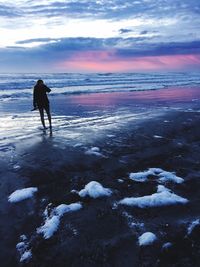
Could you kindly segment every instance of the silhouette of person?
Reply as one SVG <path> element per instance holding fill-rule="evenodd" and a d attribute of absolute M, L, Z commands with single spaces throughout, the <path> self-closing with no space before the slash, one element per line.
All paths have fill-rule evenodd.
<path fill-rule="evenodd" d="M 40 116 L 42 125 L 43 125 L 44 129 L 47 129 L 45 125 L 44 115 L 44 111 L 45 109 L 48 118 L 50 130 L 52 129 L 51 118 L 49 103 L 49 101 L 47 95 L 51 90 L 51 89 L 46 86 L 43 81 L 44 80 L 38 80 L 35 86 L 34 85 L 33 98 L 33 105 L 34 109 L 33 110 L 39 109 Z"/>

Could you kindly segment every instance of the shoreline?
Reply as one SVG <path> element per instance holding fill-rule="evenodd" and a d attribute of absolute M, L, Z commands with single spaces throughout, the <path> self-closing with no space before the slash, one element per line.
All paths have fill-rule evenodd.
<path fill-rule="evenodd" d="M 135 118 L 132 112 L 135 104 L 127 109 L 109 108 L 105 113 L 94 107 L 87 109 L 72 110 L 67 124 L 67 117 L 62 114 L 67 110 L 60 110 L 60 115 L 56 115 L 59 122 L 56 127 L 52 137 L 37 128 L 39 121 L 35 121 L 36 114 L 32 122 L 21 127 L 22 134 L 17 137 L 15 131 L 7 144 L 5 139 L 1 139 L 1 144 L 11 149 L 3 152 L 0 163 L 2 196 L 0 208 L 1 214 L 1 231 L 4 245 L 1 252 L 0 259 L 7 266 L 42 266 L 46 267 L 51 264 L 57 266 L 128 266 L 161 266 L 172 267 L 176 265 L 194 267 L 198 267 L 200 227 L 197 223 L 188 235 L 188 230 L 192 223 L 199 218 L 199 189 L 200 184 L 199 175 L 200 134 L 199 123 L 199 100 L 193 102 L 189 100 L 182 103 L 180 109 L 175 109 L 176 105 L 171 107 L 167 104 L 165 108 L 153 105 L 145 109 L 145 117 L 141 117 L 140 111 Z M 179 196 L 188 200 L 188 204 L 143 208 L 115 204 L 124 198 L 148 196 L 156 193 L 158 184 L 166 187 Z M 48 207 L 50 212 L 61 204 L 68 205 L 72 203 L 81 203 L 82 207 L 79 211 L 66 214 L 59 218 L 59 227 L 48 240 L 36 231 L 45 221 L 44 211 Z M 148 180 L 142 183 L 130 179 L 128 174 L 146 171 L 150 168 L 160 168 L 165 171 L 173 173 L 185 180 L 179 185 L 171 181 L 159 182 L 154 174 Z M 89 196 L 83 198 L 78 194 L 90 181 L 96 181 L 113 191 L 110 196 L 94 199 Z M 18 203 L 8 203 L 8 197 L 14 190 L 31 187 L 37 188 L 38 192 L 32 197 Z M 32 256 L 26 263 L 19 263 L 22 254 L 15 249 L 22 235 L 26 236 L 25 243 L 27 250 L 31 250 Z M 149 231 L 156 234 L 157 239 L 156 243 L 146 247 L 140 247 L 137 242 L 140 235 Z M 163 245 L 169 241 L 172 245 L 171 249 L 163 250 Z M 30 133 L 25 139 L 27 128 Z M 9 126 L 12 132 L 13 123 Z M 15 117 L 11 122 L 19 118 Z"/>

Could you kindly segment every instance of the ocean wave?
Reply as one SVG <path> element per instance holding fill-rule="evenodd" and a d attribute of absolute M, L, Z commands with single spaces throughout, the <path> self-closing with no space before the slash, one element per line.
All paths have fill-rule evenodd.
<path fill-rule="evenodd" d="M 37 74 L 33 73 L 25 74 L 0 74 L 0 100 L 10 99 L 30 98 L 36 81 L 39 79 L 43 79 L 48 86 L 52 89 L 52 93 L 49 95 L 85 94 L 92 93 L 101 93 L 124 92 L 140 91 L 161 89 L 172 86 L 196 86 L 200 85 L 200 76 L 198 72 L 188 73 L 184 72 L 172 73 L 167 73 L 89 73 L 53 73 Z"/>

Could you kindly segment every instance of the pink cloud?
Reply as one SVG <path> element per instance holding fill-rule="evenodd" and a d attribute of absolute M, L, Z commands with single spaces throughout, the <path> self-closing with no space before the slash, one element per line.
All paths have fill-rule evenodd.
<path fill-rule="evenodd" d="M 60 70 L 69 71 L 85 71 L 96 72 L 100 71 L 104 72 L 137 71 L 151 71 L 174 70 L 183 70 L 196 69 L 200 67 L 200 55 L 186 54 L 188 55 L 175 55 L 155 56 L 139 57 L 135 57 L 123 58 L 115 56 L 115 50 L 110 51 L 96 51 L 78 52 L 74 54 L 71 58 L 63 61 L 56 64 L 56 68 Z"/>

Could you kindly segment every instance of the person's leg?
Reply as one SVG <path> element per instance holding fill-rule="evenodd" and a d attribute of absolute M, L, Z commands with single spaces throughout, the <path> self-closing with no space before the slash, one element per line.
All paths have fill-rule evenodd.
<path fill-rule="evenodd" d="M 43 127 L 46 128 L 44 118 L 44 109 L 43 108 L 39 108 L 40 116 Z"/>
<path fill-rule="evenodd" d="M 46 111 L 49 122 L 50 129 L 51 127 L 52 129 L 51 119 L 50 108 L 48 105 L 46 108 L 45 106 L 45 111 Z"/>

